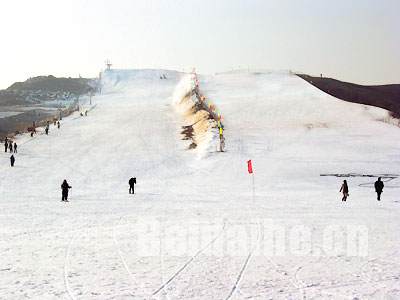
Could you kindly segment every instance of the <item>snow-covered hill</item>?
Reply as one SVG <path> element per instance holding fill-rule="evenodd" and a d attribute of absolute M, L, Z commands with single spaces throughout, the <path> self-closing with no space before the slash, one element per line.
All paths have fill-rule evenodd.
<path fill-rule="evenodd" d="M 395 299 L 400 297 L 399 214 L 398 178 L 385 178 L 385 187 L 381 202 L 376 201 L 373 185 L 376 178 L 361 175 L 398 174 L 400 163 L 400 129 L 383 121 L 389 116 L 386 110 L 343 102 L 323 93 L 296 76 L 279 74 L 220 75 L 199 75 L 199 87 L 203 95 L 220 109 L 225 128 L 225 153 L 218 152 L 208 138 L 196 149 L 186 150 L 190 142 L 182 139 L 182 126 L 190 125 L 176 104 L 193 83 L 191 75 L 165 70 L 111 70 L 103 74 L 103 94 L 94 97 L 87 118 L 76 114 L 64 119 L 60 129 L 51 126 L 49 135 L 20 136 L 15 140 L 19 146 L 14 169 L 9 166 L 9 153 L 0 154 L 0 299 L 340 299 Z M 341 202 L 340 186 L 343 178 L 321 174 L 355 174 L 347 178 L 351 195 L 347 202 Z M 62 203 L 60 186 L 64 178 L 72 185 L 69 203 Z M 136 195 L 128 195 L 128 179 L 137 177 Z M 253 161 L 255 193 L 253 200 L 252 178 L 246 170 L 249 158 Z M 163 73 L 168 79 L 159 79 Z"/>

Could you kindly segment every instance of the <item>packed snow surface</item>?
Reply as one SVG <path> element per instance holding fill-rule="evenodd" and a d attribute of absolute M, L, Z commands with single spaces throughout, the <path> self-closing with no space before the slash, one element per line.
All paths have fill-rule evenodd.
<path fill-rule="evenodd" d="M 15 137 L 18 146 L 15 167 L 9 165 L 10 153 L 0 153 L 0 299 L 343 299 L 400 299 L 400 204 L 399 200 L 400 129 L 387 123 L 388 112 L 377 108 L 343 102 L 323 93 L 296 76 L 285 74 L 199 75 L 199 89 L 221 112 L 224 124 L 225 152 L 219 152 L 213 144 L 202 145 L 193 150 L 186 150 L 189 141 L 182 140 L 182 126 L 190 125 L 175 106 L 192 86 L 191 74 L 162 70 L 111 70 L 103 73 L 103 93 L 94 97 L 88 116 L 72 115 L 62 120 L 60 129 L 52 125 L 48 136 L 43 133 L 43 128 L 32 138 L 28 134 Z M 377 202 L 373 184 L 382 173 L 385 186 L 381 201 Z M 65 178 L 71 186 L 68 203 L 61 202 L 61 183 Z M 348 181 L 350 197 L 343 203 L 339 191 L 343 178 Z M 128 179 L 137 177 L 134 196 L 128 193 Z M 354 174 L 350 177 L 320 176 L 322 174 Z M 254 174 L 247 173 L 247 162 L 251 158 Z M 168 79 L 159 79 L 163 73 Z"/>

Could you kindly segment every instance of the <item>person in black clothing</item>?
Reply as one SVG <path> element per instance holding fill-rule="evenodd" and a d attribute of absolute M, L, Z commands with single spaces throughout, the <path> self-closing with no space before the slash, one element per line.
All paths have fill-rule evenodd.
<path fill-rule="evenodd" d="M 129 189 L 129 194 L 134 194 L 134 184 L 136 184 L 136 178 L 131 178 L 129 181 L 130 188 Z"/>
<path fill-rule="evenodd" d="M 13 167 L 15 162 L 15 159 L 13 155 L 12 154 L 10 158 L 11 166 L 12 167 Z"/>
<path fill-rule="evenodd" d="M 17 145 L 18 144 L 14 143 L 14 153 L 17 153 Z"/>
<path fill-rule="evenodd" d="M 9 141 L 9 145 L 10 153 L 14 152 L 13 151 L 13 145 L 12 141 Z"/>
<path fill-rule="evenodd" d="M 69 202 L 68 199 L 68 193 L 70 188 L 73 188 L 70 186 L 69 185 L 66 180 L 64 180 L 61 186 L 62 192 L 62 200 L 60 201 Z"/>
<path fill-rule="evenodd" d="M 48 135 L 49 129 L 48 125 L 47 127 L 46 125 L 45 131 L 46 135 Z"/>
<path fill-rule="evenodd" d="M 377 200 L 380 201 L 380 197 L 384 187 L 383 181 L 382 183 L 381 178 L 380 176 L 377 181 L 375 183 L 375 188 L 377 195 Z"/>
<path fill-rule="evenodd" d="M 7 152 L 8 146 L 8 142 L 6 139 L 4 146 L 5 144 L 5 152 Z"/>
<path fill-rule="evenodd" d="M 348 195 L 349 197 L 349 192 L 347 182 L 345 179 L 344 181 L 339 192 L 342 192 L 343 194 L 342 202 L 346 202 Z"/>

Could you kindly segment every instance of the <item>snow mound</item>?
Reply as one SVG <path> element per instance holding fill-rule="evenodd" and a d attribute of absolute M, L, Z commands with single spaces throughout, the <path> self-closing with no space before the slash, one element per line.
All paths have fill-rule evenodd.
<path fill-rule="evenodd" d="M 195 92 L 195 87 L 193 84 L 193 75 L 187 75 L 181 80 L 176 89 L 174 95 L 174 105 L 176 109 L 184 118 L 186 125 L 183 126 L 184 130 L 181 132 L 185 135 L 184 139 L 193 141 L 192 142 L 187 149 L 195 149 L 198 159 L 204 158 L 213 152 L 217 151 L 219 144 L 219 135 L 215 120 L 210 115 L 207 111 L 203 109 L 201 104 L 197 98 Z"/>

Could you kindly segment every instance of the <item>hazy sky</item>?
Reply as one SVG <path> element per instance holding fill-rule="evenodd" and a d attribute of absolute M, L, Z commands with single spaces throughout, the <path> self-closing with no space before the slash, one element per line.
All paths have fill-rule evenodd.
<path fill-rule="evenodd" d="M 1 1 L 0 34 L 0 52 L 1 56 L 0 89 L 33 76 L 42 75 L 95 77 L 104 66 L 104 62 L 108 57 L 116 68 L 163 68 L 189 71 L 195 65 L 199 73 L 210 73 L 223 71 L 230 67 L 259 68 L 276 70 L 289 69 L 315 75 L 322 75 L 362 84 L 400 83 L 400 0 L 180 0 L 114 0 L 110 1 L 96 0 L 24 0 L 14 1 Z"/>

